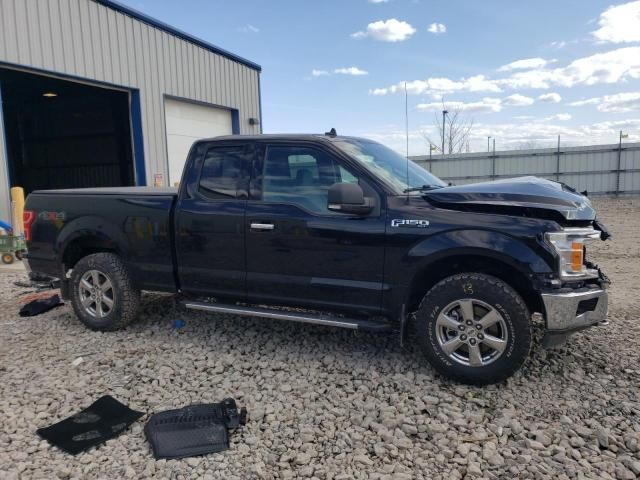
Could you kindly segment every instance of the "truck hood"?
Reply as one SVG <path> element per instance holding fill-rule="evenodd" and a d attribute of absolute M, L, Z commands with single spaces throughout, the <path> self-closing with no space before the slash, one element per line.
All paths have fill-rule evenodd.
<path fill-rule="evenodd" d="M 505 210 L 511 211 L 515 208 L 529 209 L 535 216 L 535 211 L 540 210 L 558 212 L 565 220 L 595 220 L 596 213 L 587 197 L 581 194 L 564 184 L 533 176 L 526 176 L 517 178 L 447 187 L 424 192 L 424 196 L 430 201 L 444 207 L 477 211 L 498 212 Z"/>

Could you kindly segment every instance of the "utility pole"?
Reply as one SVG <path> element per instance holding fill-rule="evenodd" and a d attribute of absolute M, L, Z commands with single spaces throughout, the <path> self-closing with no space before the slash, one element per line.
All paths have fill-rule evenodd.
<path fill-rule="evenodd" d="M 622 145 L 622 139 L 628 137 L 628 134 L 623 134 L 622 130 L 620 130 L 619 137 L 619 143 L 617 163 L 616 180 L 616 193 L 620 193 L 620 185 L 621 167 Z"/>
<path fill-rule="evenodd" d="M 496 164 L 495 145 L 495 138 L 493 138 L 493 146 L 492 165 L 492 178 L 495 179 L 496 175 Z"/>
<path fill-rule="evenodd" d="M 557 151 L 556 156 L 557 154 L 556 165 L 556 181 L 559 181 L 560 177 L 560 135 L 558 135 L 557 142 Z"/>
<path fill-rule="evenodd" d="M 445 152 L 445 119 L 448 112 L 447 110 L 443 110 L 442 112 L 443 116 L 443 121 L 442 140 L 442 153 L 444 156 Z"/>
<path fill-rule="evenodd" d="M 490 142 L 491 136 L 488 136 L 487 139 L 487 152 L 489 155 L 490 151 Z"/>
<path fill-rule="evenodd" d="M 432 169 L 432 152 L 434 148 L 434 147 L 430 142 L 429 147 L 429 171 L 433 170 Z"/>
<path fill-rule="evenodd" d="M 408 103 L 407 86 L 405 81 L 404 85 L 405 95 L 405 116 L 406 138 L 406 179 L 407 189 L 410 188 L 409 179 L 409 131 L 408 108 Z"/>

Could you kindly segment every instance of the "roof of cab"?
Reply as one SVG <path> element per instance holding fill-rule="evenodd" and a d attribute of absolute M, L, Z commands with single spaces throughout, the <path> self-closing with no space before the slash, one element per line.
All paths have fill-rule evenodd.
<path fill-rule="evenodd" d="M 326 141 L 330 142 L 344 140 L 352 140 L 373 142 L 370 140 L 362 137 L 344 136 L 337 135 L 335 136 L 324 134 L 260 134 L 258 135 L 226 135 L 204 139 L 200 140 L 204 142 L 217 141 L 239 140 L 256 141 L 282 140 L 303 141 Z"/>

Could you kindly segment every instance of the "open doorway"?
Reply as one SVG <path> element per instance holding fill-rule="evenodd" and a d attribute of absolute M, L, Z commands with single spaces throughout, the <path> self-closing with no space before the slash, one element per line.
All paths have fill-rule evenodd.
<path fill-rule="evenodd" d="M 130 119 L 129 92 L 97 87 L 84 84 L 0 67 L 0 86 L 2 93 L 5 137 L 10 185 L 23 187 L 26 194 L 38 189 L 47 189 L 135 185 Z"/>

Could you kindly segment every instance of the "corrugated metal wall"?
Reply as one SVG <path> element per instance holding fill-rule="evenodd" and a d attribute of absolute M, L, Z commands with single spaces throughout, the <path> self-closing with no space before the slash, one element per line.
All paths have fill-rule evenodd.
<path fill-rule="evenodd" d="M 255 69 L 216 53 L 120 12 L 91 0 L 0 0 L 0 62 L 8 63 L 138 89 L 140 96 L 147 181 L 153 183 L 153 173 L 161 173 L 168 178 L 163 98 L 164 94 L 239 110 L 240 134 L 260 133 L 261 125 L 249 125 L 249 118 L 260 118 L 259 71 Z M 3 149 L 0 145 L 0 177 L 6 161 Z M 7 180 L 0 178 L 3 186 Z"/>
<path fill-rule="evenodd" d="M 621 148 L 618 144 L 528 150 L 498 151 L 491 153 L 475 153 L 448 155 L 420 156 L 410 157 L 417 163 L 444 180 L 459 184 L 464 184 L 525 175 L 534 175 L 561 181 L 578 190 L 596 194 L 618 193 L 640 193 L 640 143 L 623 143 Z"/>

